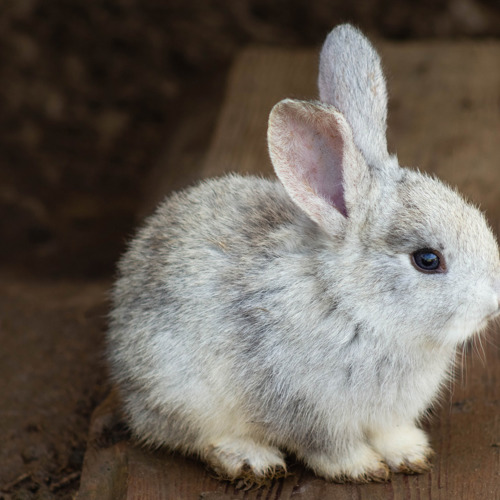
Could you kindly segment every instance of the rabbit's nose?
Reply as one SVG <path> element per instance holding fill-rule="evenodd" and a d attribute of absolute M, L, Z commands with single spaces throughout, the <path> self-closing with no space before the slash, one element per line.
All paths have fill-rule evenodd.
<path fill-rule="evenodd" d="M 492 309 L 488 316 L 489 318 L 493 318 L 499 316 L 500 314 L 500 294 L 497 293 L 496 292 L 492 298 L 492 303 L 491 305 Z"/>
<path fill-rule="evenodd" d="M 495 315 L 500 313 L 500 293 L 497 291 L 495 299 L 496 299 L 496 307 L 497 307 Z"/>

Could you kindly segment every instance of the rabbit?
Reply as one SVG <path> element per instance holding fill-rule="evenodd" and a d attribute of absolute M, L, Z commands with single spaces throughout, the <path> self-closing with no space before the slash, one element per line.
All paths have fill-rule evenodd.
<path fill-rule="evenodd" d="M 430 175 L 398 166 L 397 157 L 388 154 L 386 139 L 387 93 L 379 55 L 358 29 L 348 24 L 336 27 L 328 36 L 320 53 L 319 101 L 282 100 L 271 111 L 268 127 L 268 147 L 278 180 L 230 175 L 205 181 L 169 196 L 143 225 L 121 259 L 113 291 L 107 345 L 112 377 L 119 388 L 129 428 L 141 443 L 198 457 L 222 478 L 240 484 L 259 484 L 287 474 L 286 455 L 293 455 L 325 480 L 361 482 L 389 480 L 392 473 L 421 473 L 430 469 L 432 452 L 428 436 L 418 425 L 452 373 L 457 350 L 499 313 L 500 263 L 497 242 L 482 213 L 455 191 Z"/>

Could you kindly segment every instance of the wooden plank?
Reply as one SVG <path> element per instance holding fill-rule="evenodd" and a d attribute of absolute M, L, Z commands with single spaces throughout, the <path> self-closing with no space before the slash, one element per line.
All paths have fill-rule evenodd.
<path fill-rule="evenodd" d="M 272 106 L 285 97 L 306 98 L 316 97 L 315 84 L 317 76 L 318 53 L 307 50 L 290 51 L 279 49 L 254 48 L 244 51 L 236 61 L 230 74 L 226 99 L 220 114 L 217 127 L 201 173 L 201 177 L 209 177 L 235 171 L 242 173 L 272 175 L 272 169 L 266 148 L 267 119 Z"/>
<path fill-rule="evenodd" d="M 431 473 L 418 476 L 397 475 L 388 484 L 342 485 L 326 483 L 298 464 L 291 465 L 292 475 L 260 490 L 244 492 L 213 478 L 200 462 L 163 451 L 154 452 L 141 449 L 112 427 L 120 429 L 117 399 L 104 402 L 94 413 L 78 499 L 206 499 L 341 499 L 500 499 L 500 351 L 493 340 L 497 332 L 492 330 L 489 343 L 483 340 L 484 351 L 477 342 L 478 354 L 469 349 L 462 370 L 458 370 L 456 382 L 425 426 L 430 433 L 436 455 Z M 498 163 L 500 148 L 500 43 L 472 42 L 454 43 L 421 42 L 405 44 L 378 43 L 389 78 L 390 93 L 389 136 L 393 151 L 397 150 L 401 164 L 412 165 L 437 174 L 459 188 L 486 209 L 494 228 L 498 229 L 500 210 L 500 169 Z M 227 95 L 201 174 L 206 177 L 230 171 L 271 174 L 265 141 L 267 118 L 271 106 L 283 97 L 315 98 L 318 52 L 255 48 L 243 52 L 234 65 L 229 81 Z M 109 442 L 108 435 L 120 437 Z"/>
<path fill-rule="evenodd" d="M 112 392 L 94 411 L 92 416 L 83 467 L 82 477 L 79 492 L 77 498 L 121 500 L 126 497 L 128 470 L 128 459 L 129 445 L 126 439 L 119 437 L 120 421 L 119 400 L 116 393 Z"/>

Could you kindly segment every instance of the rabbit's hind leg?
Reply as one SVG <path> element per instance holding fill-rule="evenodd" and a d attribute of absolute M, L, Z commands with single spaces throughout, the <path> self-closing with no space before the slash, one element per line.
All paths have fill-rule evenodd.
<path fill-rule="evenodd" d="M 254 441 L 246 437 L 227 437 L 216 440 L 205 450 L 204 458 L 220 478 L 233 482 L 240 487 L 250 487 L 264 484 L 275 478 L 286 476 L 286 465 L 282 452 L 277 448 Z"/>
<path fill-rule="evenodd" d="M 307 465 L 318 475 L 330 481 L 341 483 L 348 482 L 360 483 L 377 482 L 384 482 L 389 480 L 390 476 L 390 472 L 389 468 L 381 456 L 365 443 L 364 442 L 353 443 L 343 449 L 336 449 L 313 452 L 303 453 L 303 458 Z"/>
<path fill-rule="evenodd" d="M 429 441 L 424 431 L 418 428 L 413 423 L 401 425 L 371 433 L 370 441 L 374 449 L 383 456 L 385 461 L 393 471 L 411 474 L 427 472 L 431 467 L 430 460 L 433 454 Z"/>

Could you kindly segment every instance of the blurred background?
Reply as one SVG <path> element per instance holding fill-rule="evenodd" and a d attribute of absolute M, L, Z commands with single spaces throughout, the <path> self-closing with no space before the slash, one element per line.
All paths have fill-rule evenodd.
<path fill-rule="evenodd" d="M 286 46 L 318 46 L 332 26 L 346 20 L 356 23 L 370 35 L 395 39 L 487 37 L 500 37 L 500 8 L 497 0 L 368 0 L 347 2 L 340 0 L 201 0 L 98 0 L 5 0 L 0 3 L 0 232 L 0 266 L 8 266 L 8 270 L 46 277 L 93 277 L 111 274 L 124 239 L 134 225 L 134 217 L 150 186 L 152 171 L 173 141 L 187 140 L 178 136 L 184 116 L 198 116 L 190 148 L 193 155 L 204 150 L 223 94 L 226 72 L 238 49 L 250 43 Z M 179 169 L 180 165 L 164 164 L 162 169 Z"/>
<path fill-rule="evenodd" d="M 334 24 L 347 21 L 355 23 L 370 36 L 395 40 L 500 38 L 500 8 L 498 0 L 368 0 L 360 1 L 320 0 L 3 0 L 0 4 L 0 295 L 0 337 L 4 349 L 0 356 L 0 428 L 0 498 L 70 498 L 78 486 L 89 416 L 107 388 L 101 356 L 106 310 L 106 290 L 113 275 L 117 259 L 138 221 L 151 209 L 151 200 L 158 197 L 157 179 L 168 171 L 173 189 L 195 179 L 197 166 L 207 148 L 223 96 L 227 72 L 238 50 L 251 43 L 279 46 L 318 47 Z"/>

